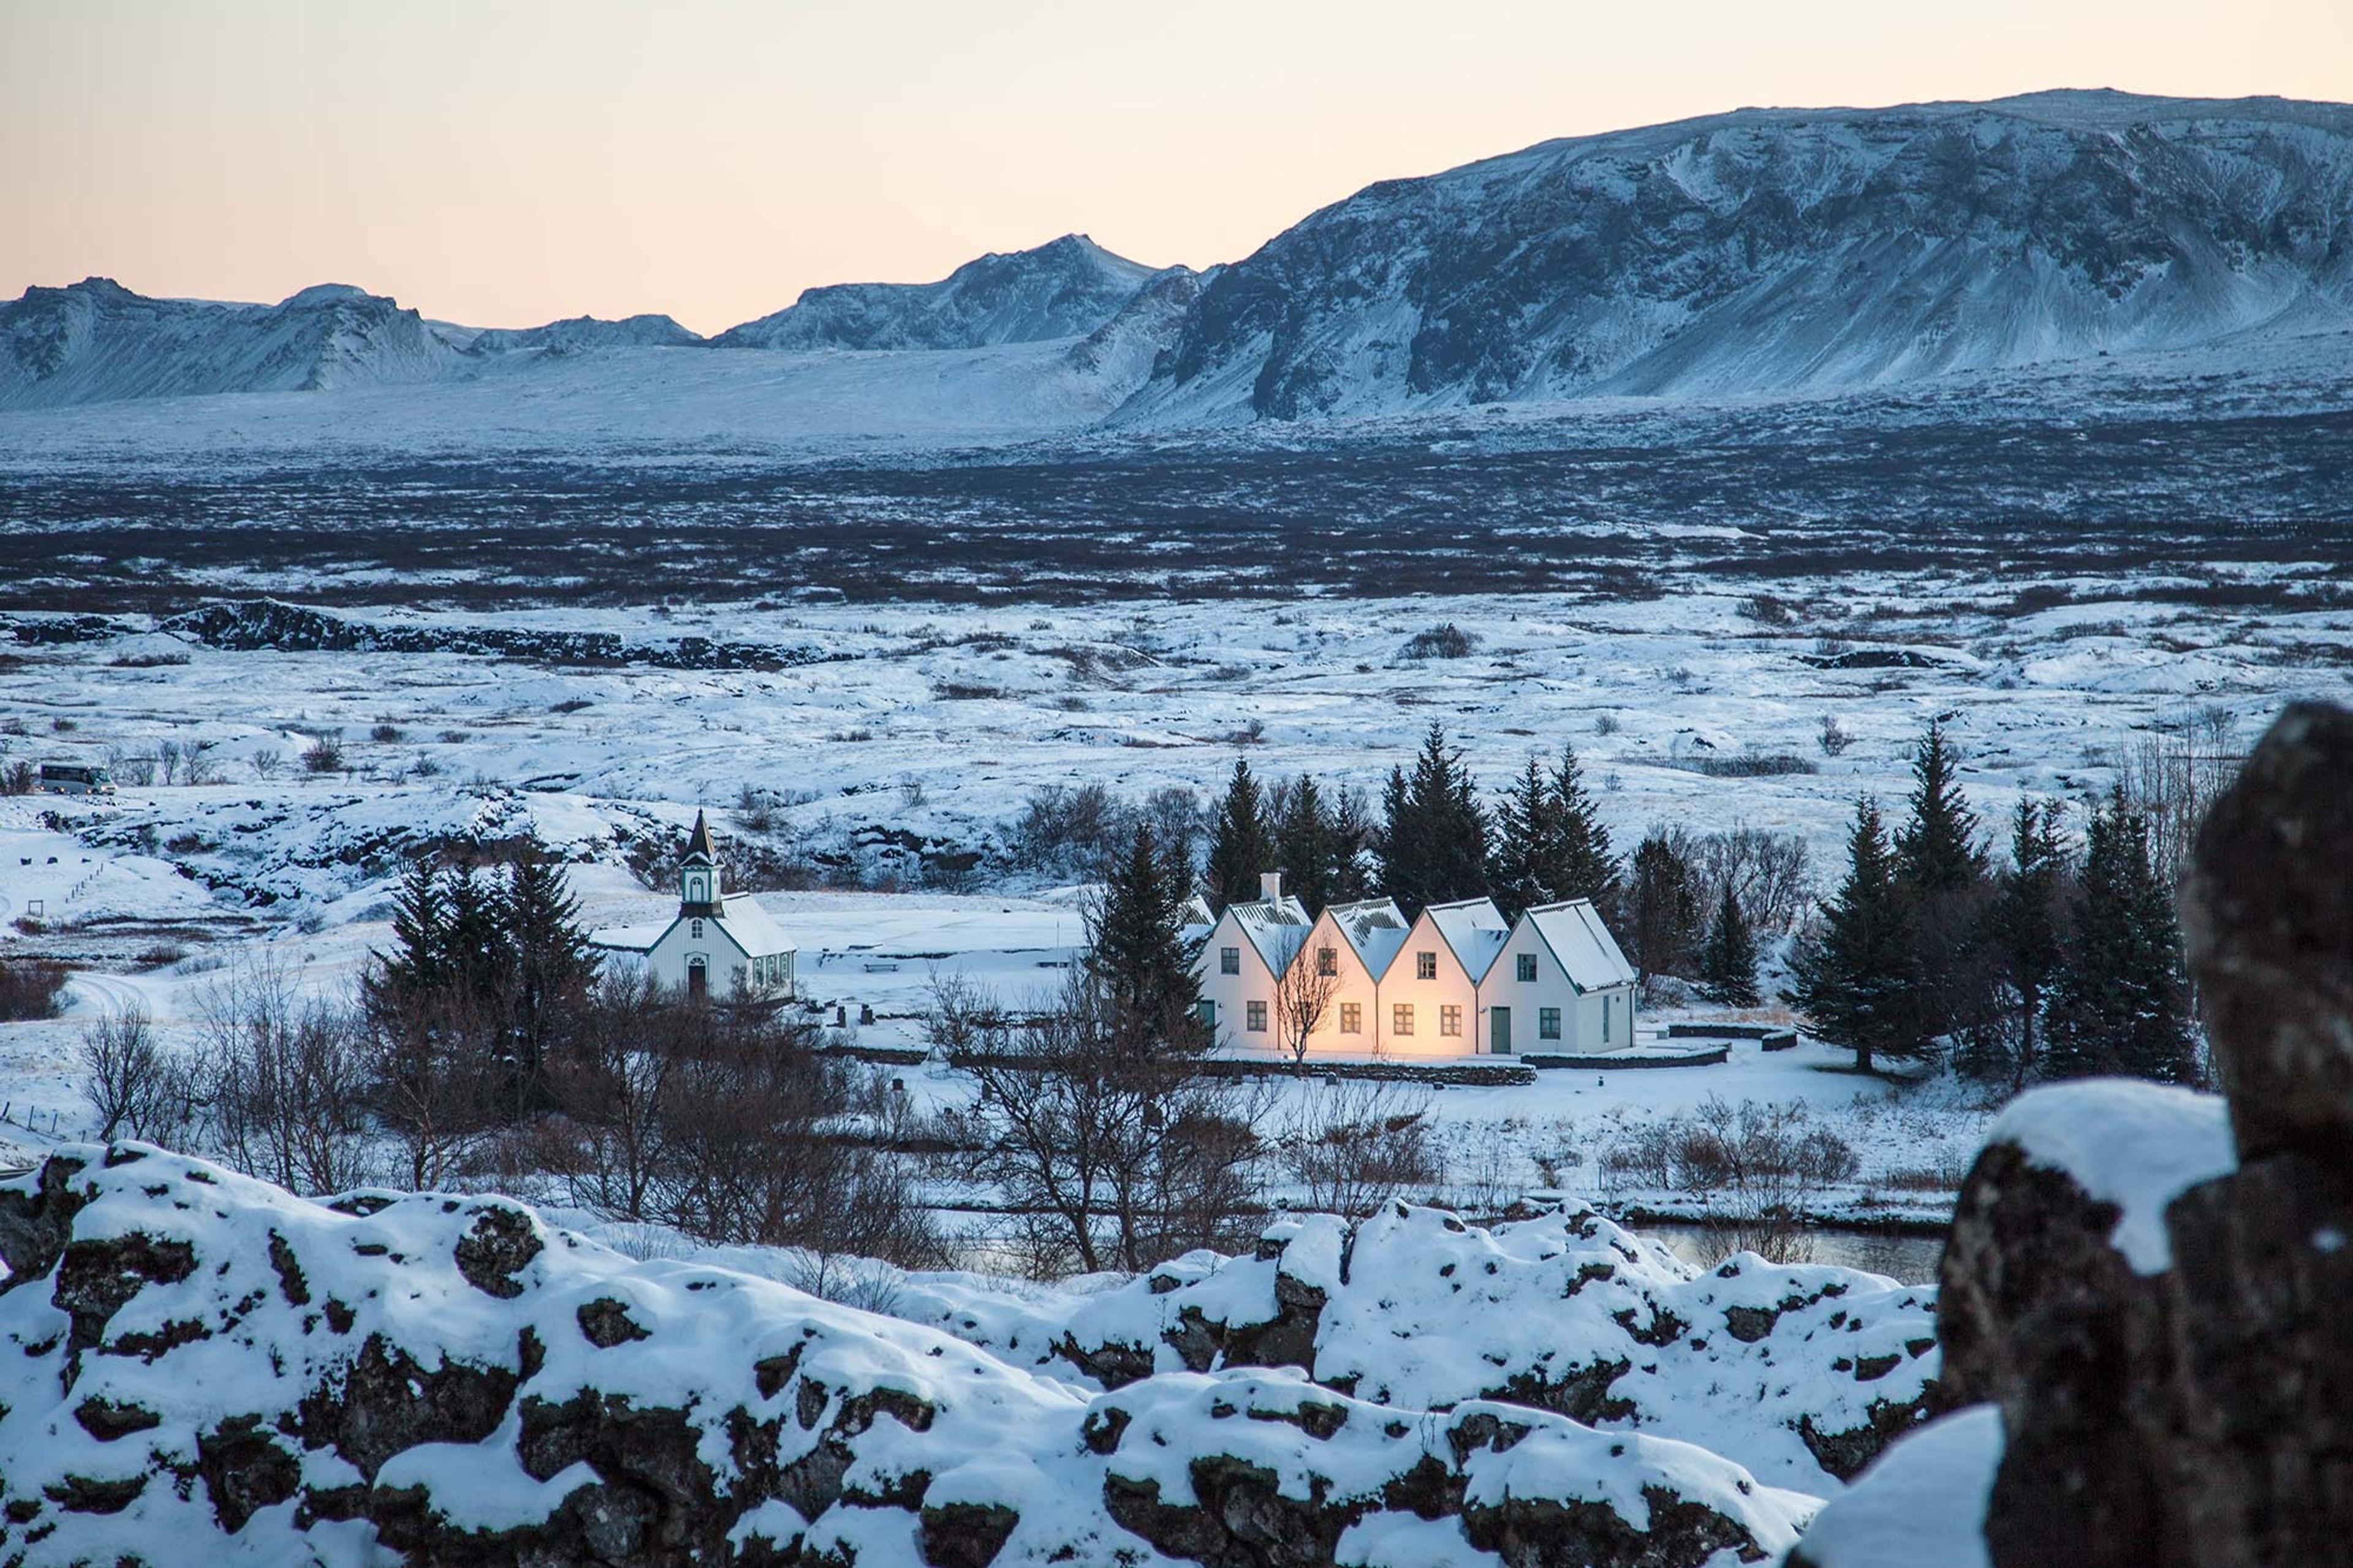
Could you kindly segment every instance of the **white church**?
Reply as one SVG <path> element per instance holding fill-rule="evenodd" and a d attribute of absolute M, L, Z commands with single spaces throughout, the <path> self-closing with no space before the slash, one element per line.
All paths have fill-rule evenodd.
<path fill-rule="evenodd" d="M 615 954 L 638 956 L 661 985 L 693 999 L 744 996 L 761 1001 L 790 998 L 795 993 L 795 947 L 784 930 L 748 896 L 723 893 L 723 876 L 704 815 L 700 810 L 678 865 L 681 901 L 677 915 L 668 922 L 600 931 L 592 939 L 596 947 Z"/>

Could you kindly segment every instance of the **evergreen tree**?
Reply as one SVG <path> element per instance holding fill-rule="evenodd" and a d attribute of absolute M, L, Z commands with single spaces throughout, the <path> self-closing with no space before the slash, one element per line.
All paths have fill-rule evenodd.
<path fill-rule="evenodd" d="M 1701 953 L 1700 970 L 1704 989 L 1710 999 L 1725 1006 L 1753 1007 L 1760 1001 L 1756 977 L 1757 951 L 1753 931 L 1728 878 Z"/>
<path fill-rule="evenodd" d="M 2061 833 L 2062 809 L 2060 802 L 2021 799 L 2013 816 L 2010 866 L 2000 876 L 1985 922 L 1987 943 L 2001 957 L 2003 972 L 2017 997 L 2017 1034 L 2010 1070 L 2013 1082 L 2021 1083 L 2035 1066 L 2036 1034 L 2048 986 L 2060 963 L 2066 858 Z"/>
<path fill-rule="evenodd" d="M 1378 828 L 1372 816 L 1363 790 L 1346 786 L 1340 791 L 1332 818 L 1335 841 L 1335 875 L 1330 901 L 1339 903 L 1355 902 L 1373 896 L 1373 883 L 1366 863 L 1377 840 Z"/>
<path fill-rule="evenodd" d="M 1557 825 L 1549 875 L 1553 900 L 1589 898 L 1606 919 L 1614 918 L 1619 896 L 1619 870 L 1607 828 L 1600 821 L 1598 807 L 1583 786 L 1580 766 L 1572 747 L 1565 743 L 1550 784 Z"/>
<path fill-rule="evenodd" d="M 1394 770 L 1385 797 L 1386 817 L 1379 838 L 1384 890 L 1410 913 L 1429 905 L 1477 897 L 1488 890 L 1487 817 L 1459 750 L 1449 747 L 1442 727 L 1433 720 L 1410 775 Z"/>
<path fill-rule="evenodd" d="M 1986 869 L 1985 850 L 1978 839 L 1978 824 L 1957 784 L 1957 756 L 1943 736 L 1940 723 L 1933 718 L 1915 752 L 1913 766 L 1915 784 L 1909 798 L 1910 819 L 1894 842 L 1901 878 L 1919 894 L 1936 894 L 1966 889 L 1983 880 Z"/>
<path fill-rule="evenodd" d="M 451 869 L 446 878 L 450 988 L 486 1011 L 496 1013 L 510 989 L 514 953 L 499 889 L 476 863 L 468 861 Z"/>
<path fill-rule="evenodd" d="M 1149 824 L 1138 823 L 1127 848 L 1107 878 L 1102 900 L 1091 919 L 1088 968 L 1122 1026 L 1155 1042 L 1190 1041 L 1198 988 L 1182 931 L 1185 896 L 1183 876 L 1159 850 Z"/>
<path fill-rule="evenodd" d="M 1556 833 L 1552 788 L 1534 753 L 1526 759 L 1524 772 L 1495 812 L 1495 830 L 1489 871 L 1492 892 L 1506 919 L 1515 921 L 1522 911 L 1552 900 L 1550 872 L 1555 859 Z"/>
<path fill-rule="evenodd" d="M 538 1071 L 576 1016 L 596 973 L 596 963 L 561 868 L 537 844 L 531 844 L 513 860 L 499 903 L 512 956 L 507 1009 L 522 1063 L 530 1070 Z"/>
<path fill-rule="evenodd" d="M 1880 1058 L 1916 1054 L 1926 1047 L 1916 997 L 1916 966 L 1910 900 L 1904 894 L 1876 804 L 1867 798 L 1860 802 L 1849 843 L 1850 868 L 1838 893 L 1825 910 L 1820 930 L 1800 945 L 1797 957 L 1795 998 L 1811 1020 L 1815 1034 L 1829 1043 L 1856 1051 L 1858 1068 L 1869 1073 Z"/>
<path fill-rule="evenodd" d="M 2169 1082 L 2190 1082 L 2198 1076 L 2182 965 L 2180 935 L 2169 890 L 2152 862 L 2147 820 L 2116 794 L 2092 817 L 2071 935 L 2052 984 L 2044 1051 L 2045 1072 L 2054 1078 L 2115 1072 Z"/>
<path fill-rule="evenodd" d="M 1284 876 L 1284 889 L 1314 912 L 1335 901 L 1343 868 L 1337 825 L 1313 776 L 1303 773 L 1280 791 L 1279 810 L 1274 814 L 1276 858 Z"/>
<path fill-rule="evenodd" d="M 1261 874 L 1279 869 L 1279 860 L 1258 783 L 1245 760 L 1238 757 L 1227 790 L 1217 809 L 1213 822 L 1211 844 L 1202 879 L 1212 908 L 1220 912 L 1229 904 L 1257 899 Z"/>
<path fill-rule="evenodd" d="M 1631 956 L 1642 981 L 1656 975 L 1689 975 L 1702 922 L 1697 881 L 1686 855 L 1665 831 L 1655 829 L 1636 847 L 1626 895 L 1625 935 L 1630 940 Z"/>
<path fill-rule="evenodd" d="M 442 992 L 450 983 L 450 914 L 440 871 L 431 858 L 421 856 L 408 861 L 402 869 L 393 900 L 393 951 L 379 955 L 363 980 L 365 996 L 373 1011 L 399 1011 Z"/>

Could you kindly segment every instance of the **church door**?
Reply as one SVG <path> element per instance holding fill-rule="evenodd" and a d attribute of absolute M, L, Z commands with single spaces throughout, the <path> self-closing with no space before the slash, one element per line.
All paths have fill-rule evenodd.
<path fill-rule="evenodd" d="M 687 986 L 689 1000 L 703 1001 L 708 995 L 708 967 L 706 958 L 699 953 L 689 957 L 687 970 Z"/>

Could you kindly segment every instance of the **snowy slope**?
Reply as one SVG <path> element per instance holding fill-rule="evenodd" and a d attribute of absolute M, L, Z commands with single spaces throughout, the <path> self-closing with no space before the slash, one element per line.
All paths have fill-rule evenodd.
<path fill-rule="evenodd" d="M 105 279 L 93 278 L 62 289 L 33 288 L 18 300 L 0 305 L 0 408 L 53 407 L 115 399 L 275 391 L 317 391 L 428 380 L 450 374 L 465 362 L 457 349 L 415 311 L 348 285 L 314 285 L 272 306 L 148 299 Z"/>
<path fill-rule="evenodd" d="M 1426 178 L 1382 183 L 1313 216 L 1207 284 L 1176 349 L 1125 416 L 1153 424 L 1224 423 L 1602 394 L 1674 395 L 1857 386 L 2082 358 L 2339 330 L 2353 320 L 2353 108 L 2274 100 L 2202 101 L 2054 91 L 1987 103 L 1941 103 L 1882 110 L 1757 110 L 1549 143 Z"/>
<path fill-rule="evenodd" d="M 558 353 L 620 347 L 682 347 L 701 345 L 705 340 L 665 314 L 640 314 L 612 321 L 586 316 L 567 319 L 528 329 L 488 329 L 474 335 L 468 346 L 471 352 L 483 354 L 540 348 Z"/>
<path fill-rule="evenodd" d="M 959 268 L 945 279 L 927 284 L 844 284 L 807 289 L 792 307 L 727 331 L 713 341 L 720 346 L 775 349 L 965 349 L 1084 335 L 1107 322 L 1155 270 L 1114 255 L 1075 233 L 1030 250 L 984 256 Z"/>

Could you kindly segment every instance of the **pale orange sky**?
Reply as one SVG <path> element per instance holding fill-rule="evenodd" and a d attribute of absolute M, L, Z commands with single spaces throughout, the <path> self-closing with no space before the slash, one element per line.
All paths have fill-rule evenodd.
<path fill-rule="evenodd" d="M 1378 179 L 1429 172 L 1544 140 L 1759 104 L 1874 104 L 2101 85 L 2154 93 L 2353 100 L 2353 0 L 1682 0 L 1674 5 L 1195 0 L 1168 5 L 691 1 L 664 5 L 229 0 L 0 0 L 0 297 L 100 272 L 148 294 L 272 300 L 320 280 L 356 283 L 448 321 L 520 327 L 563 316 L 666 311 L 705 332 L 784 307 L 812 283 L 933 279 L 979 252 L 1025 247 L 1075 229 L 1140 262 L 1204 264 L 1240 257 L 1308 212 Z"/>

